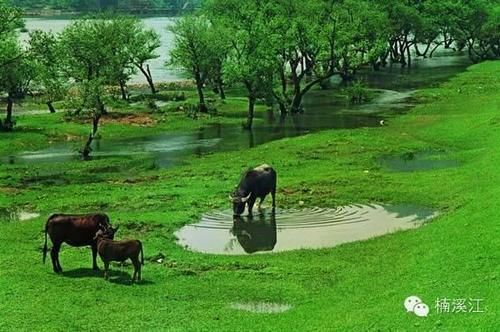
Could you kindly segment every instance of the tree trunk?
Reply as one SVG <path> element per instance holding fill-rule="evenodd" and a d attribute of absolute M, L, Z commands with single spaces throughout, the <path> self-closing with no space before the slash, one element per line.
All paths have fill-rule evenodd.
<path fill-rule="evenodd" d="M 56 113 L 56 111 L 52 103 L 52 101 L 49 101 L 46 103 L 51 114 L 52 113 Z"/>
<path fill-rule="evenodd" d="M 149 67 L 149 65 L 147 65 L 146 69 L 141 65 L 137 65 L 136 63 L 136 65 L 143 74 L 145 77 L 150 87 L 152 94 L 155 94 L 157 91 L 154 85 L 154 84 Z"/>
<path fill-rule="evenodd" d="M 244 129 L 251 130 L 252 128 L 254 114 L 254 110 L 255 104 L 256 99 L 254 95 L 249 95 L 248 98 L 248 110 L 247 121 L 244 127 Z"/>
<path fill-rule="evenodd" d="M 201 76 L 199 72 L 198 71 L 195 75 L 196 85 L 199 98 L 199 111 L 204 113 L 208 112 L 208 109 L 205 102 L 203 90 L 203 83 L 201 79 Z"/>
<path fill-rule="evenodd" d="M 149 79 L 149 81 L 148 81 L 150 85 L 152 93 L 155 94 L 157 91 L 154 85 L 151 72 L 150 73 L 150 68 L 148 63 L 146 66 L 147 72 Z"/>
<path fill-rule="evenodd" d="M 82 159 L 85 160 L 89 160 L 90 158 L 90 154 L 92 151 L 91 144 L 96 136 L 98 130 L 98 126 L 101 115 L 100 113 L 95 113 L 93 116 L 93 121 L 92 130 L 82 151 L 81 150 Z"/>
<path fill-rule="evenodd" d="M 291 113 L 294 114 L 300 113 L 302 110 L 302 98 L 303 96 L 302 92 L 297 92 L 299 93 L 295 93 L 291 103 Z"/>
<path fill-rule="evenodd" d="M 449 49 L 452 43 L 453 43 L 453 39 L 452 37 L 448 35 L 449 34 L 445 32 L 443 35 L 444 41 L 444 47 L 445 49 Z"/>
<path fill-rule="evenodd" d="M 411 66 L 411 53 L 408 45 L 406 49 L 407 54 L 408 62 L 407 60 L 408 64 L 408 68 L 412 67 Z"/>
<path fill-rule="evenodd" d="M 7 98 L 6 118 L 2 126 L 4 131 L 12 131 L 14 125 L 12 120 L 13 100 L 10 94 L 9 94 Z"/>
<path fill-rule="evenodd" d="M 123 80 L 119 80 L 120 89 L 121 91 L 121 95 L 123 100 L 128 100 L 128 95 L 125 82 Z"/>
<path fill-rule="evenodd" d="M 423 56 L 424 54 L 420 52 L 419 48 L 418 47 L 417 43 L 415 43 L 414 47 L 416 55 L 417 56 Z"/>
<path fill-rule="evenodd" d="M 429 54 L 429 57 L 432 58 L 434 53 L 440 45 L 439 42 L 431 51 Z"/>
<path fill-rule="evenodd" d="M 292 75 L 293 89 L 293 95 L 292 100 L 290 104 L 290 110 L 292 114 L 294 114 L 300 112 L 301 108 L 302 100 L 302 94 L 303 96 L 301 89 L 300 80 L 298 76 L 293 72 Z"/>
<path fill-rule="evenodd" d="M 224 89 L 224 85 L 221 80 L 220 82 L 219 80 L 218 85 L 219 94 L 221 99 L 221 100 L 225 100 L 226 98 L 225 92 Z"/>
<path fill-rule="evenodd" d="M 100 115 L 104 115 L 108 114 L 108 113 L 105 107 L 103 102 L 101 100 L 99 96 L 97 98 L 97 108 Z"/>

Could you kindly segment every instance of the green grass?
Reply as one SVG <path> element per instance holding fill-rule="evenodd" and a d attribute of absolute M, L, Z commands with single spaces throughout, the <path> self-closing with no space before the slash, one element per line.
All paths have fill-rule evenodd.
<path fill-rule="evenodd" d="M 152 162 L 134 157 L 127 160 L 115 159 L 63 163 L 55 170 L 52 164 L 22 165 L 0 165 L 0 207 L 12 207 L 41 212 L 42 216 L 30 221 L 11 223 L 0 221 L 0 330 L 208 330 L 294 330 L 385 331 L 416 330 L 493 331 L 497 329 L 500 310 L 499 277 L 500 225 L 498 221 L 498 198 L 500 194 L 500 108 L 500 62 L 487 62 L 475 66 L 439 87 L 422 91 L 419 97 L 427 102 L 406 115 L 391 119 L 385 127 L 354 130 L 334 130 L 272 142 L 244 152 L 219 153 L 189 159 L 186 165 L 160 171 L 151 167 Z M 437 208 L 441 215 L 421 228 L 322 250 L 301 250 L 269 255 L 232 256 L 207 255 L 186 251 L 175 244 L 174 232 L 184 224 L 195 222 L 204 211 L 227 207 L 227 195 L 245 168 L 264 162 L 270 163 L 277 169 L 279 178 L 278 206 L 295 207 L 301 199 L 308 206 L 333 206 L 351 203 L 410 203 Z M 65 275 L 54 275 L 49 264 L 41 264 L 42 229 L 48 215 L 53 212 L 99 211 L 108 212 L 114 223 L 122 225 L 118 236 L 142 239 L 147 258 L 162 252 L 167 257 L 162 264 L 147 262 L 143 272 L 145 283 L 132 285 L 121 282 L 105 282 L 100 275 L 87 270 L 90 266 L 90 250 L 65 247 L 60 256 Z M 47 116 L 26 117 L 20 124 L 23 129 L 11 136 L 1 135 L 0 153 L 26 146 L 46 144 L 51 134 L 85 134 L 85 125 L 64 123 L 61 118 Z M 421 150 L 442 150 L 461 163 L 461 167 L 409 173 L 390 172 L 376 162 L 380 155 Z M 481 298 L 483 313 L 436 313 L 434 301 L 443 298 Z M 286 302 L 294 307 L 283 314 L 256 314 L 231 309 L 231 302 Z M 423 319 L 405 312 L 402 301 L 409 295 L 419 295 L 432 308 L 429 316 Z M 103 126 L 102 135 L 137 135 L 143 129 L 120 125 Z M 174 130 L 193 126 L 190 121 L 181 118 L 147 130 Z M 44 175 L 64 178 L 64 186 L 28 180 Z M 131 268 L 113 266 L 114 277 L 133 272 Z M 40 125 L 40 132 L 28 131 Z"/>

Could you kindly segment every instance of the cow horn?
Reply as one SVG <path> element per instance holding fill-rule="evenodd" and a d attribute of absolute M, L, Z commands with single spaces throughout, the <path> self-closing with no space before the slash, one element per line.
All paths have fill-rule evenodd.
<path fill-rule="evenodd" d="M 246 236 L 250 241 L 252 238 L 251 234 L 249 233 L 245 230 L 244 229 L 241 233 L 241 235 L 242 235 Z"/>
<path fill-rule="evenodd" d="M 241 200 L 244 204 L 249 199 L 252 193 L 251 192 L 247 195 L 249 196 L 243 197 L 242 196 Z"/>
<path fill-rule="evenodd" d="M 230 195 L 228 196 L 229 200 L 231 200 L 232 202 L 233 198 L 231 195 Z"/>

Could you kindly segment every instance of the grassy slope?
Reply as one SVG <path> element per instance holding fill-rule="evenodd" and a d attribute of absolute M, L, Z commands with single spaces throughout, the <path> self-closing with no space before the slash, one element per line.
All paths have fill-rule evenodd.
<path fill-rule="evenodd" d="M 0 224 L 0 329 L 65 330 L 71 329 L 172 330 L 415 330 L 496 330 L 500 310 L 499 283 L 500 233 L 497 208 L 500 194 L 499 149 L 500 138 L 499 89 L 500 62 L 488 62 L 473 67 L 442 87 L 422 92 L 428 103 L 380 128 L 330 131 L 266 144 L 246 152 L 222 153 L 192 159 L 189 165 L 162 171 L 148 169 L 143 160 L 102 160 L 62 165 L 68 185 L 19 185 L 30 177 L 55 171 L 42 164 L 35 166 L 0 166 L 0 206 L 21 206 L 43 212 L 42 217 L 26 222 Z M 300 199 L 312 206 L 333 206 L 338 204 L 372 202 L 409 202 L 438 208 L 443 214 L 422 228 L 323 250 L 302 250 L 279 254 L 229 257 L 187 252 L 175 245 L 173 233 L 181 225 L 195 221 L 204 210 L 227 206 L 227 191 L 234 185 L 243 169 L 264 161 L 273 164 L 279 173 L 279 206 L 295 206 Z M 48 263 L 42 266 L 39 249 L 43 238 L 41 230 L 48 214 L 55 211 L 86 211 L 105 210 L 122 228 L 120 236 L 142 238 L 148 257 L 160 252 L 168 256 L 163 264 L 149 263 L 144 268 L 145 282 L 140 285 L 106 282 L 86 269 L 90 264 L 90 251 L 65 247 L 61 255 L 61 262 L 66 272 L 63 276 L 53 274 Z M 463 163 L 457 168 L 411 173 L 395 173 L 383 169 L 375 162 L 380 154 L 422 149 L 443 149 Z M 482 298 L 485 313 L 437 314 L 433 303 L 438 298 Z M 280 315 L 262 315 L 232 310 L 228 304 L 239 301 L 269 301 L 290 303 L 294 309 Z M 405 313 L 402 304 L 406 297 L 416 294 L 431 306 L 430 316 L 424 319 Z"/>

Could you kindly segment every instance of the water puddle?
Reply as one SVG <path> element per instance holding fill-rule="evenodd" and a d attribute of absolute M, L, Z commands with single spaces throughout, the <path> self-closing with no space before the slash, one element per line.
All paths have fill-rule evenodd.
<path fill-rule="evenodd" d="M 447 156 L 443 152 L 429 151 L 423 152 L 408 152 L 403 154 L 382 156 L 379 161 L 383 166 L 391 170 L 401 172 L 409 172 L 425 170 L 430 170 L 456 167 L 460 166 L 459 160 L 447 159 L 442 158 Z"/>
<path fill-rule="evenodd" d="M 274 213 L 269 209 L 265 209 L 255 213 L 253 217 L 245 216 L 233 219 L 232 210 L 219 211 L 204 214 L 199 223 L 185 226 L 175 233 L 178 240 L 178 244 L 189 250 L 206 253 L 234 255 L 258 253 L 278 252 L 304 248 L 313 249 L 332 247 L 348 242 L 363 240 L 406 229 L 416 228 L 438 214 L 431 209 L 407 205 L 350 205 L 336 208 L 316 208 L 281 210 L 277 209 Z"/>
<path fill-rule="evenodd" d="M 40 215 L 39 213 L 29 212 L 30 211 L 15 210 L 3 208 L 0 208 L 0 221 L 6 222 L 10 222 L 25 221 L 39 217 Z"/>
<path fill-rule="evenodd" d="M 293 307 L 289 304 L 285 304 L 266 302 L 257 302 L 255 303 L 233 303 L 229 306 L 234 309 L 256 313 L 268 313 L 272 314 L 281 313 L 289 310 Z"/>

